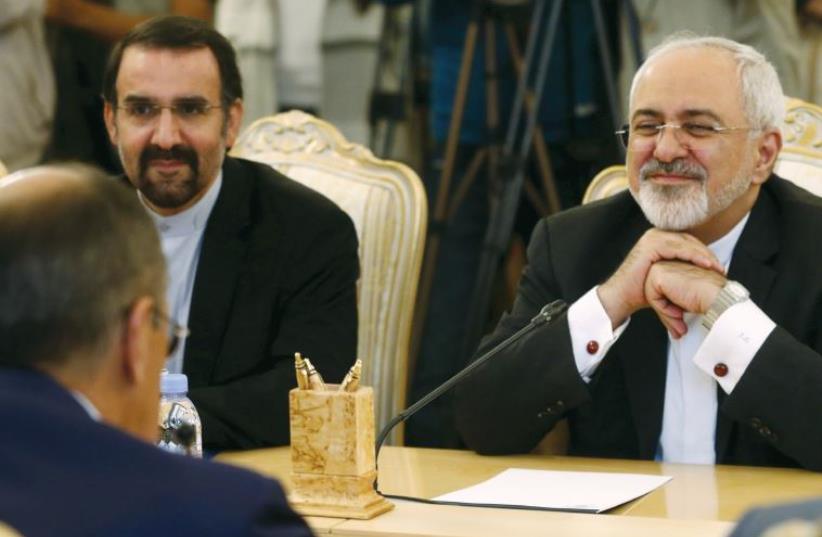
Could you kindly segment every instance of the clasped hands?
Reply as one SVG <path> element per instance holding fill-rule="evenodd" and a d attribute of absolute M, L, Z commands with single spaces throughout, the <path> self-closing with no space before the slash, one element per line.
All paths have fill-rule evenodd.
<path fill-rule="evenodd" d="M 726 282 L 725 269 L 708 247 L 689 234 L 651 229 L 643 235 L 614 274 L 598 288 L 598 296 L 615 329 L 635 312 L 646 307 L 651 307 L 674 339 L 682 337 L 687 331 L 684 313 L 705 314 Z"/>

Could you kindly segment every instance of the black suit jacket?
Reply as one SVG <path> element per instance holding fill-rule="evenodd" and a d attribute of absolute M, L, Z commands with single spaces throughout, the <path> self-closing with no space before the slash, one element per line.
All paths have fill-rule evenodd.
<path fill-rule="evenodd" d="M 95 422 L 66 390 L 47 376 L 31 371 L 0 368 L 0 519 L 28 537 L 114 536 L 123 537 L 164 536 L 174 537 L 237 536 L 259 536 L 308 537 L 311 532 L 302 520 L 289 508 L 282 490 L 276 482 L 238 468 L 167 453 L 105 424 Z"/>
<path fill-rule="evenodd" d="M 720 389 L 715 448 L 717 462 L 756 465 L 801 466 L 822 471 L 822 287 L 822 250 L 815 246 L 815 234 L 822 230 L 822 200 L 774 175 L 764 185 L 736 247 L 728 275 L 750 289 L 752 299 L 777 325 L 729 396 Z M 627 329 L 611 348 L 588 385 L 581 378 L 575 366 L 566 315 L 531 334 L 492 360 L 457 388 L 457 424 L 468 446 L 482 453 L 527 452 L 562 418 L 570 418 L 570 454 L 590 456 L 653 459 L 661 432 L 666 373 L 667 334 L 652 309 L 635 312 Z M 594 286 L 608 279 L 649 225 L 628 191 L 608 199 L 545 218 L 537 225 L 528 250 L 529 259 L 511 312 L 503 317 L 494 332 L 482 342 L 480 354 L 525 325 L 543 305 L 559 297 L 570 304 Z"/>
<path fill-rule="evenodd" d="M 288 391 L 296 386 L 293 353 L 303 352 L 329 382 L 339 382 L 356 358 L 357 332 L 356 282 L 359 275 L 358 241 L 351 219 L 335 204 L 318 193 L 286 177 L 266 165 L 227 157 L 224 162 L 222 187 L 206 227 L 194 285 L 188 325 L 192 333 L 185 343 L 184 372 L 189 376 L 190 396 L 202 417 L 205 449 L 240 449 L 289 444 Z"/>

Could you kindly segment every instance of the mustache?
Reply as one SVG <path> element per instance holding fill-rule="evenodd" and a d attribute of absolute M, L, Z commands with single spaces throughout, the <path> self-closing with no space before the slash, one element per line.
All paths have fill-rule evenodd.
<path fill-rule="evenodd" d="M 142 172 L 145 172 L 151 160 L 177 160 L 188 164 L 191 169 L 196 173 L 198 160 L 196 151 L 191 147 L 180 145 L 176 145 L 166 150 L 155 145 L 150 145 L 143 150 L 140 156 L 140 167 Z"/>
<path fill-rule="evenodd" d="M 651 175 L 662 173 L 682 176 L 697 179 L 704 182 L 708 176 L 707 170 L 699 164 L 681 158 L 668 162 L 663 162 L 652 158 L 642 165 L 639 171 L 640 180 L 644 181 Z"/>

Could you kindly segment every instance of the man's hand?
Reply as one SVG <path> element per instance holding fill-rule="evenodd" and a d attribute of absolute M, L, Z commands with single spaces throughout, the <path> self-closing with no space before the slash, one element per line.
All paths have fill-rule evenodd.
<path fill-rule="evenodd" d="M 654 263 L 666 260 L 675 260 L 685 262 L 709 271 L 714 271 L 718 275 L 724 275 L 724 269 L 711 251 L 696 238 L 688 234 L 651 229 L 643 235 L 614 274 L 598 288 L 598 296 L 615 329 L 636 311 L 649 305 L 645 290 L 648 273 Z"/>
<path fill-rule="evenodd" d="M 674 339 L 682 337 L 687 331 L 687 326 L 683 318 L 685 312 L 703 314 L 708 310 L 727 281 L 725 277 L 714 270 L 699 267 L 692 264 L 678 261 L 661 261 L 654 264 L 648 272 L 644 288 L 646 299 Z"/>

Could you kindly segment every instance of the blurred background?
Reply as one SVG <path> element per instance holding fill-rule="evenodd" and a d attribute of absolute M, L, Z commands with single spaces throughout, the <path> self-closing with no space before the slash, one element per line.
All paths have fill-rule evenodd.
<path fill-rule="evenodd" d="M 120 170 L 117 155 L 110 145 L 103 124 L 100 91 L 105 60 L 110 47 L 136 24 L 157 14 L 174 13 L 210 20 L 235 45 L 244 81 L 246 126 L 257 118 L 296 108 L 330 121 L 351 141 L 368 146 L 378 157 L 407 162 L 423 180 L 429 197 L 429 245 L 433 236 L 440 246 L 427 274 L 427 306 L 418 312 L 409 375 L 409 405 L 464 366 L 481 333 L 509 306 L 525 259 L 524 247 L 538 218 L 578 204 L 588 183 L 599 170 L 624 158 L 613 134 L 627 113 L 627 90 L 633 73 L 651 48 L 676 31 L 725 36 L 752 45 L 765 54 L 778 70 L 786 95 L 819 104 L 822 96 L 822 0 L 416 0 L 0 0 L 0 159 L 10 171 L 48 160 L 76 159 L 95 163 L 117 174 Z M 496 266 L 489 308 L 476 311 L 476 283 L 487 231 L 503 211 L 514 221 L 502 264 Z M 446 395 L 407 423 L 406 443 L 416 446 L 459 447 Z M 525 176 L 513 204 L 501 203 L 514 175 Z"/>

